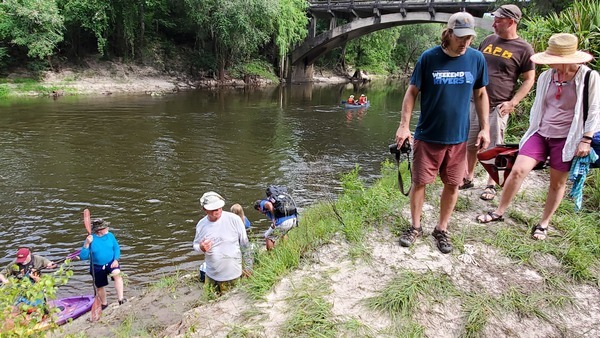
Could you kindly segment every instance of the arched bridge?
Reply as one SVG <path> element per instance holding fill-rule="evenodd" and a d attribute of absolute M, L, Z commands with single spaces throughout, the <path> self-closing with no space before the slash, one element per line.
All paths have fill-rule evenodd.
<path fill-rule="evenodd" d="M 489 12 L 493 9 L 495 2 L 480 0 L 399 0 L 395 1 L 375 0 L 350 0 L 342 1 L 320 0 L 310 0 L 308 12 L 311 18 L 308 36 L 304 42 L 292 52 L 291 59 L 292 68 L 291 79 L 295 82 L 312 81 L 313 64 L 319 57 L 350 40 L 379 30 L 401 25 L 433 22 L 446 23 L 452 14 L 461 11 L 466 11 L 472 14 L 475 18 L 477 26 L 485 27 L 486 23 L 481 20 L 485 12 Z M 329 30 L 316 37 L 316 28 L 317 20 L 329 20 Z M 341 26 L 336 26 L 338 19 L 343 19 L 350 22 Z"/>

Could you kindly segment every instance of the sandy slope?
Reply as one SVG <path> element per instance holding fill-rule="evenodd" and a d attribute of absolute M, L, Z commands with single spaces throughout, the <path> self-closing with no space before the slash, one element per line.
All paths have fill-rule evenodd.
<path fill-rule="evenodd" d="M 85 67 L 63 67 L 56 71 L 45 72 L 43 78 L 43 84 L 48 90 L 40 92 L 21 93 L 21 95 L 38 95 L 59 97 L 65 95 L 95 95 L 138 94 L 161 95 L 184 90 L 190 90 L 201 88 L 234 87 L 275 85 L 271 80 L 252 77 L 245 82 L 239 79 L 227 79 L 221 82 L 211 78 L 192 78 L 187 74 L 172 72 L 166 73 L 149 66 L 139 66 L 131 64 L 125 64 L 107 61 L 99 62 L 87 59 Z M 335 75 L 330 72 L 315 72 L 314 83 L 344 83 L 350 81 L 345 77 Z M 26 78 L 32 76 L 28 71 L 16 70 L 6 78 Z M 56 91 L 51 88 L 62 88 Z M 8 86 L 17 87 L 13 83 Z"/>
<path fill-rule="evenodd" d="M 86 336 L 111 336 L 123 331 L 124 323 L 133 327 L 128 335 L 137 335 L 134 328 L 154 328 L 153 335 L 173 337 L 220 337 L 235 336 L 258 337 L 287 337 L 284 324 L 296 304 L 292 299 L 294 292 L 307 283 L 317 286 L 315 292 L 322 292 L 326 300 L 331 304 L 332 320 L 338 323 L 352 322 L 360 324 L 358 330 L 339 325 L 338 337 L 396 337 L 394 319 L 384 313 L 370 311 L 364 300 L 377 294 L 403 271 L 444 273 L 460 291 L 497 297 L 514 287 L 526 292 L 534 292 L 543 288 L 543 278 L 536 266 L 557 275 L 564 275 L 564 271 L 553 256 L 538 255 L 532 265 L 518 265 L 495 248 L 478 241 L 468 242 L 465 256 L 457 252 L 445 256 L 436 249 L 429 228 L 437 217 L 431 205 L 426 205 L 424 218 L 425 236 L 411 249 L 399 247 L 396 238 L 385 225 L 370 234 L 366 242 L 372 254 L 368 260 L 353 260 L 349 254 L 349 246 L 342 238 L 336 238 L 302 261 L 299 268 L 283 278 L 262 301 L 251 301 L 242 290 L 235 291 L 218 300 L 201 304 L 198 300 L 202 286 L 194 284 L 177 289 L 170 293 L 160 289 L 135 298 L 121 307 L 115 305 L 107 310 L 102 322 L 91 324 L 84 318 L 67 325 L 59 336 L 69 333 L 86 332 Z M 548 308 L 541 309 L 549 316 L 548 320 L 507 311 L 491 313 L 482 335 L 487 337 L 600 337 L 600 287 L 584 284 L 567 285 L 566 292 L 573 303 L 560 309 Z M 460 307 L 462 299 L 451 298 L 438 301 L 422 300 L 412 318 L 423 328 L 426 337 L 459 337 L 464 334 L 465 316 Z M 453 215 L 452 230 L 457 233 L 476 227 L 486 227 L 474 221 L 475 215 L 489 209 L 489 205 L 479 199 L 479 188 L 460 192 L 473 203 L 467 212 L 457 212 Z M 535 172 L 524 185 L 534 194 L 546 186 Z M 511 220 L 490 226 L 498 227 L 515 225 Z M 397 212 L 408 217 L 408 210 L 405 206 Z M 530 211 L 538 214 L 539 206 Z M 516 202 L 515 208 L 525 201 Z M 476 181 L 478 187 L 484 183 Z"/>

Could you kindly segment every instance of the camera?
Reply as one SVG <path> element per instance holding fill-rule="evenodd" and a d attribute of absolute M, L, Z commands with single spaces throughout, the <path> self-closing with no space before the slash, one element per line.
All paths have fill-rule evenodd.
<path fill-rule="evenodd" d="M 405 139 L 400 149 L 397 148 L 397 143 L 394 143 L 389 145 L 389 149 L 391 154 L 398 154 L 398 152 L 402 153 L 407 154 L 411 151 L 411 146 L 408 138 L 406 139 Z"/>

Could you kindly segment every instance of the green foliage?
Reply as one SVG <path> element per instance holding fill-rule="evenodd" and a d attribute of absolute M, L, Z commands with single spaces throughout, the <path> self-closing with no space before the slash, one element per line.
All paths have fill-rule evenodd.
<path fill-rule="evenodd" d="M 35 0 L 5 0 L 0 8 L 3 14 L 0 14 L 3 22 L 0 26 L 0 36 L 8 37 L 14 44 L 28 48 L 28 57 L 42 59 L 47 57 L 53 55 L 57 44 L 63 40 L 63 18 L 60 14 L 56 1 L 54 0 L 39 1 Z"/>
<path fill-rule="evenodd" d="M 594 211 L 598 211 L 600 204 L 600 169 L 590 171 L 587 177 L 584 187 L 583 210 L 594 212 Z"/>
<path fill-rule="evenodd" d="M 36 283 L 32 283 L 28 277 L 21 279 L 17 279 L 13 277 L 9 277 L 9 283 L 2 285 L 2 292 L 0 292 L 0 323 L 4 323 L 0 327 L 0 336 L 7 337 L 42 336 L 40 329 L 53 328 L 57 326 L 54 322 L 57 309 L 49 308 L 47 302 L 42 302 L 43 305 L 34 306 L 21 302 L 17 303 L 19 299 L 26 299 L 30 304 L 34 304 L 40 300 L 48 300 L 55 299 L 58 286 L 66 284 L 73 273 L 68 266 L 68 262 L 66 262 L 55 272 L 51 274 L 42 274 L 40 280 Z M 50 317 L 44 316 L 44 313 L 51 313 Z"/>
<path fill-rule="evenodd" d="M 509 116 L 506 132 L 505 143 L 518 143 L 527 130 L 529 126 L 529 113 L 534 100 L 535 89 L 533 89 L 525 99 L 523 99 L 513 112 Z"/>
<path fill-rule="evenodd" d="M 574 213 L 571 208 L 559 208 L 552 223 L 561 234 L 559 236 L 550 231 L 549 236 L 545 241 L 533 241 L 529 238 L 530 228 L 535 223 L 534 218 L 531 214 L 525 215 L 511 212 L 510 217 L 527 225 L 523 227 L 501 227 L 490 233 L 483 238 L 484 242 L 500 248 L 505 255 L 520 262 L 530 263 L 537 254 L 550 254 L 556 257 L 566 270 L 569 276 L 577 281 L 588 281 L 596 284 L 600 283 L 597 275 L 594 271 L 600 266 L 600 230 L 597 226 L 597 221 L 600 216 L 600 212 L 596 210 L 582 213 Z"/>
<path fill-rule="evenodd" d="M 427 49 L 432 47 L 440 43 L 440 37 L 443 26 L 439 24 L 420 24 L 416 25 L 406 25 L 399 28 L 398 42 L 391 55 L 394 64 L 398 66 L 402 72 L 409 73 L 421 54 Z"/>
<path fill-rule="evenodd" d="M 10 88 L 5 84 L 0 84 L 0 98 L 2 98 L 7 97 L 10 93 Z"/>
<path fill-rule="evenodd" d="M 531 2 L 531 6 L 528 7 L 533 11 L 539 15 L 546 15 L 554 13 L 558 13 L 565 9 L 568 5 L 572 3 L 572 0 L 536 0 Z M 512 3 L 512 1 L 502 1 L 505 3 Z"/>
<path fill-rule="evenodd" d="M 400 32 L 400 27 L 396 27 L 378 31 L 348 42 L 346 49 L 346 59 L 348 63 L 352 64 L 357 68 L 376 73 L 384 74 L 394 69 L 394 65 L 390 62 L 392 59 L 392 53 L 396 46 Z"/>
<path fill-rule="evenodd" d="M 107 33 L 110 27 L 109 18 L 109 13 L 111 6 L 111 2 L 102 0 L 64 0 L 62 9 L 65 21 L 65 25 L 76 31 L 82 29 L 89 31 L 96 37 L 98 52 L 102 55 L 106 54 L 107 42 Z"/>
<path fill-rule="evenodd" d="M 557 218 L 556 227 L 563 233 L 562 240 L 570 244 L 567 246 L 557 244 L 549 249 L 561 262 L 566 268 L 569 275 L 575 280 L 591 281 L 597 284 L 600 284 L 600 276 L 597 275 L 597 269 L 600 265 L 600 228 L 596 225 L 600 215 L 598 210 L 575 214 L 570 207 L 568 211 L 558 210 L 556 218 Z"/>
<path fill-rule="evenodd" d="M 337 323 L 333 319 L 332 304 L 323 299 L 330 291 L 323 282 L 312 278 L 306 278 L 300 286 L 294 289 L 292 295 L 288 300 L 293 306 L 293 310 L 290 315 L 288 320 L 284 323 L 284 329 L 285 333 L 282 337 L 336 337 L 337 328 Z"/>
<path fill-rule="evenodd" d="M 576 0 L 567 8 L 559 14 L 552 13 L 545 17 L 535 15 L 523 21 L 526 28 L 521 34 L 526 40 L 531 42 L 535 51 L 542 51 L 546 49 L 548 40 L 551 35 L 557 33 L 571 33 L 575 35 L 579 38 L 579 48 L 586 51 L 594 55 L 600 55 L 600 14 L 600 2 L 593 0 Z M 597 58 L 592 61 L 593 68 L 600 69 L 600 64 Z"/>
<path fill-rule="evenodd" d="M 344 193 L 336 201 L 323 202 L 313 205 L 310 209 L 303 212 L 299 226 L 288 233 L 288 239 L 278 244 L 274 251 L 260 252 L 257 257 L 253 273 L 245 287 L 253 298 L 261 298 L 278 281 L 287 273 L 298 265 L 302 256 L 327 242 L 337 233 L 342 233 L 352 245 L 350 251 L 364 254 L 363 258 L 368 259 L 367 253 L 360 247 L 363 237 L 369 229 L 388 219 L 393 219 L 390 223 L 398 222 L 396 213 L 396 209 L 407 201 L 406 197 L 400 194 L 396 185 L 393 166 L 388 162 L 383 165 L 383 178 L 367 189 L 360 180 L 358 167 L 341 178 Z"/>
<path fill-rule="evenodd" d="M 5 62 L 8 57 L 7 48 L 0 46 L 0 70 L 5 67 Z M 0 34 L 0 41 L 2 38 L 2 36 Z M 2 20 L 0 17 L 0 21 Z M 1 23 L 0 26 L 2 25 Z M 1 41 L 0 42 L 1 44 Z"/>
<path fill-rule="evenodd" d="M 183 286 L 187 281 L 183 279 L 179 270 L 174 273 L 176 274 L 168 275 L 164 275 L 150 286 L 150 290 L 163 290 L 168 293 L 172 293 L 178 288 Z"/>
<path fill-rule="evenodd" d="M 422 301 L 424 297 L 438 301 L 444 297 L 448 297 L 456 292 L 454 287 L 447 275 L 436 273 L 429 271 L 425 273 L 417 273 L 409 271 L 402 273 L 388 284 L 378 295 L 365 300 L 368 307 L 375 310 L 389 314 L 393 318 L 399 318 L 410 319 L 416 311 L 418 306 Z"/>
<path fill-rule="evenodd" d="M 306 15 L 306 10 L 308 6 L 308 2 L 304 0 L 278 0 L 278 14 L 275 18 L 276 34 L 274 40 L 275 44 L 278 48 L 279 53 L 279 57 L 282 62 L 282 64 L 290 50 L 294 45 L 302 41 L 307 35 L 308 18 Z"/>
<path fill-rule="evenodd" d="M 273 19 L 276 15 L 277 6 L 271 0 L 243 0 L 234 2 L 227 0 L 184 0 L 188 7 L 191 18 L 200 29 L 198 33 L 200 39 L 209 38 L 213 45 L 213 51 L 217 59 L 220 80 L 224 78 L 224 70 L 235 61 L 243 62 L 249 59 L 261 47 L 268 42 L 274 30 L 274 24 Z"/>
<path fill-rule="evenodd" d="M 239 78 L 243 78 L 246 76 L 257 76 L 263 78 L 269 79 L 275 82 L 279 81 L 274 75 L 274 71 L 272 66 L 267 62 L 263 60 L 253 60 L 246 63 L 240 64 L 233 67 L 230 72 L 233 77 Z"/>
<path fill-rule="evenodd" d="M 465 338 L 478 337 L 482 336 L 482 333 L 489 318 L 493 313 L 493 308 L 491 307 L 492 299 L 489 295 L 483 294 L 476 294 L 470 293 L 462 297 L 463 301 L 463 311 L 466 312 L 466 317 L 465 330 L 461 336 Z"/>

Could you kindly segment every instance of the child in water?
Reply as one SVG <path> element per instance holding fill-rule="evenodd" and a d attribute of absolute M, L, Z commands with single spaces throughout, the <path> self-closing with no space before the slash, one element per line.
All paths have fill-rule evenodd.
<path fill-rule="evenodd" d="M 241 205 L 236 203 L 237 204 L 232 205 L 230 209 L 231 212 L 239 216 L 242 220 L 246 229 L 248 229 L 251 227 L 251 223 L 247 217 L 245 215 L 243 209 Z"/>

